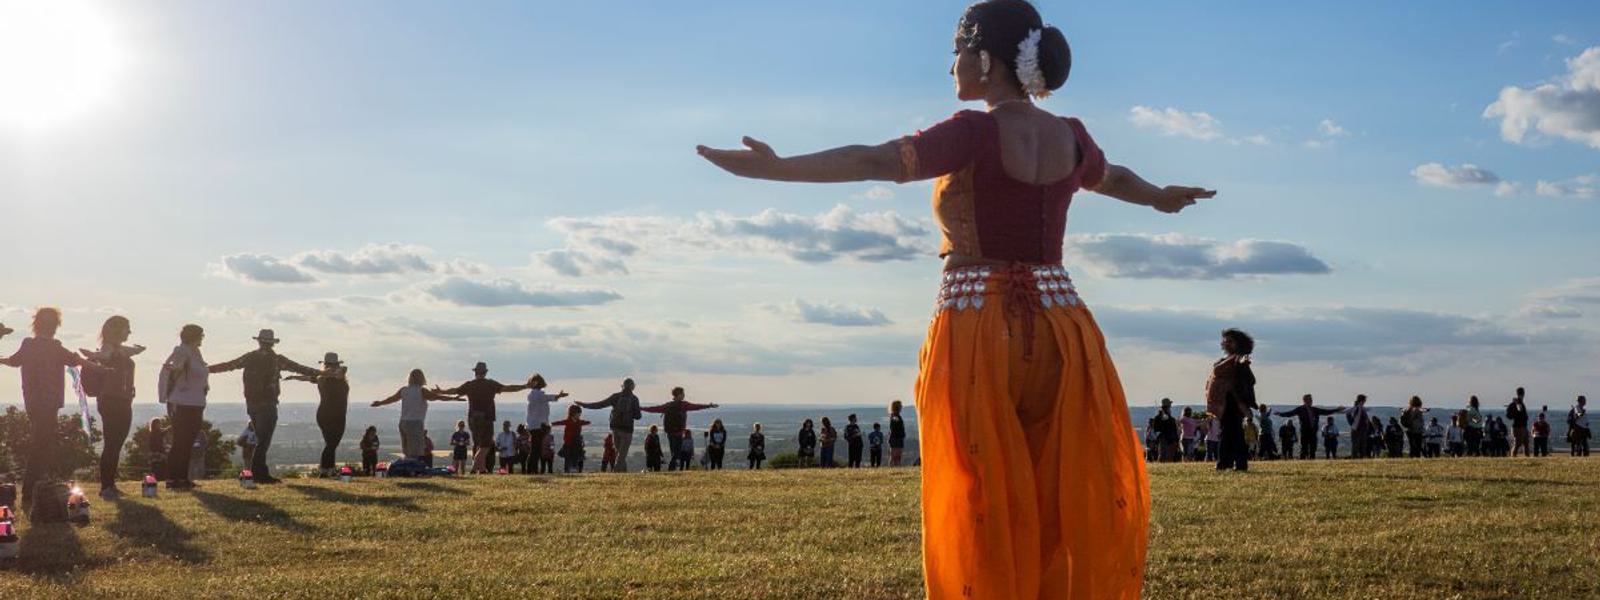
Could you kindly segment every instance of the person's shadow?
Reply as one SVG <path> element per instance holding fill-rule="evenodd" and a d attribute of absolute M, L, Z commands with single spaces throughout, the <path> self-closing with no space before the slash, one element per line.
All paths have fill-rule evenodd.
<path fill-rule="evenodd" d="M 397 488 L 414 491 L 433 493 L 440 493 L 461 496 L 469 495 L 469 493 L 456 487 L 449 487 L 441 485 L 437 483 L 425 481 L 404 481 L 393 484 Z"/>
<path fill-rule="evenodd" d="M 263 502 L 197 490 L 190 492 L 202 506 L 227 520 L 270 525 L 292 533 L 307 534 L 315 533 L 316 528 L 296 520 L 287 512 L 271 504 Z"/>
<path fill-rule="evenodd" d="M 212 556 L 209 552 L 193 544 L 194 534 L 178 525 L 153 506 L 130 500 L 116 500 L 117 517 L 107 526 L 107 530 L 124 539 L 126 543 L 139 547 L 150 547 L 168 558 L 191 564 L 210 562 Z"/>
<path fill-rule="evenodd" d="M 56 584 L 71 584 L 79 580 L 80 570 L 97 566 L 88 557 L 79 541 L 75 526 L 67 522 L 30 523 L 21 531 L 20 552 L 16 565 L 18 571 L 32 575 L 44 577 Z"/>
<path fill-rule="evenodd" d="M 373 506 L 396 509 L 408 512 L 420 512 L 421 508 L 410 498 L 386 496 L 357 495 L 322 486 L 308 485 L 290 485 L 288 488 L 317 500 L 356 506 Z"/>

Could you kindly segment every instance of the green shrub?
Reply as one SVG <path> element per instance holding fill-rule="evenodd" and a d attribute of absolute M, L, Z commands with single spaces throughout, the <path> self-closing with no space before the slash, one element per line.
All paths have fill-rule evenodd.
<path fill-rule="evenodd" d="M 57 433 L 59 441 L 56 448 L 54 472 L 44 474 L 45 479 L 72 479 L 79 470 L 88 469 L 96 465 L 98 454 L 93 445 L 102 439 L 101 432 L 93 418 L 90 422 L 90 435 L 84 436 L 79 412 L 68 415 L 59 415 L 57 419 Z M 0 417 L 0 455 L 0 472 L 9 473 L 20 479 L 20 471 L 27 468 L 27 451 L 31 430 L 27 414 L 15 406 L 9 406 Z"/>
<path fill-rule="evenodd" d="M 202 420 L 200 431 L 207 441 L 205 455 L 206 477 L 232 477 L 237 468 L 232 459 L 237 446 L 233 439 L 224 440 L 222 434 L 208 421 Z M 120 473 L 123 478 L 141 479 L 149 470 L 152 460 L 150 453 L 150 425 L 146 423 L 138 426 L 131 436 L 124 453 Z M 164 429 L 164 438 L 162 445 L 170 454 L 171 444 L 171 429 Z"/>

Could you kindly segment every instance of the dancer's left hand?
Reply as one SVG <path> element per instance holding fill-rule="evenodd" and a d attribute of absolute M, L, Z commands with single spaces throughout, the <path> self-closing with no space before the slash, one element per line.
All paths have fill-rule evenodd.
<path fill-rule="evenodd" d="M 696 147 L 697 153 L 718 167 L 738 176 L 756 178 L 771 178 L 781 158 L 765 143 L 745 135 L 741 142 L 749 149 L 741 150 L 729 150 L 715 149 L 702 145 Z"/>

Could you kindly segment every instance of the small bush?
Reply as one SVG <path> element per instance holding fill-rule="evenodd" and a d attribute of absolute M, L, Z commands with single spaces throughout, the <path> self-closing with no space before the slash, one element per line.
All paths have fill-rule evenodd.
<path fill-rule="evenodd" d="M 77 471 L 95 466 L 99 455 L 93 444 L 101 441 L 101 432 L 96 421 L 92 417 L 90 423 L 90 433 L 87 437 L 82 429 L 80 413 L 68 414 L 57 417 L 57 431 L 58 441 L 55 451 L 55 472 L 43 474 L 45 479 L 72 479 Z M 27 413 L 11 405 L 0 416 L 0 456 L 0 469 L 17 476 L 27 467 L 28 446 L 31 429 Z"/>
<path fill-rule="evenodd" d="M 207 441 L 205 453 L 206 477 L 231 477 L 237 469 L 232 459 L 236 449 L 236 443 L 232 439 L 224 440 L 221 432 L 208 421 L 202 419 L 200 433 Z M 123 454 L 123 462 L 119 471 L 123 478 L 141 479 L 149 470 L 152 462 L 149 423 L 138 426 L 131 436 Z M 163 430 L 166 438 L 161 445 L 170 453 L 171 445 L 171 428 Z M 165 462 L 165 453 L 161 459 Z"/>

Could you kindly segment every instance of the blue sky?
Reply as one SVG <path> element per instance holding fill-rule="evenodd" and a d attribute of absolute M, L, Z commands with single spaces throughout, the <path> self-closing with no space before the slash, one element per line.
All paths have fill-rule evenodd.
<path fill-rule="evenodd" d="M 676 384 L 714 402 L 878 402 L 908 397 L 938 271 L 926 184 L 802 186 L 733 179 L 701 163 L 694 144 L 732 145 L 749 133 L 788 153 L 893 139 L 959 111 L 947 73 L 951 33 L 964 2 L 899 2 L 345 3 L 86 5 L 111 33 L 118 65 L 101 101 L 71 118 L 43 126 L 0 127 L 1 321 L 18 328 L 37 304 L 67 308 L 66 340 L 83 346 L 108 312 L 132 316 L 147 379 L 185 321 L 208 327 L 207 356 L 217 361 L 247 350 L 256 327 L 277 328 L 287 354 L 309 361 L 332 349 L 351 361 L 357 392 L 382 397 L 416 365 L 442 383 L 464 378 L 480 358 L 507 381 L 537 370 L 568 391 L 599 395 L 630 374 L 654 397 Z M 1216 187 L 1219 198 L 1174 217 L 1085 194 L 1072 207 L 1067 264 L 1108 334 L 1133 404 L 1198 397 L 1219 327 L 1233 324 L 1257 331 L 1263 395 L 1282 404 L 1307 391 L 1338 403 L 1361 391 L 1391 405 L 1414 393 L 1451 406 L 1473 392 L 1497 400 L 1522 383 L 1536 402 L 1560 406 L 1600 384 L 1600 243 L 1600 49 L 1600 15 L 1582 3 L 1320 3 L 1040 2 L 1045 18 L 1065 31 L 1076 56 L 1070 81 L 1043 107 L 1083 118 L 1110 158 L 1156 181 Z M 218 381 L 214 402 L 237 399 L 236 381 Z M 15 372 L 2 371 L 0 394 L 15 394 Z"/>

